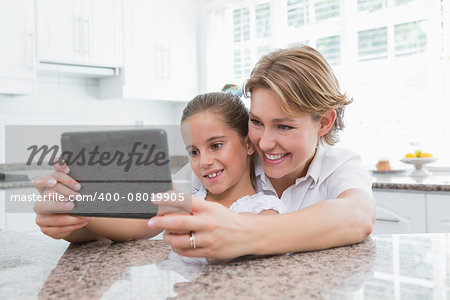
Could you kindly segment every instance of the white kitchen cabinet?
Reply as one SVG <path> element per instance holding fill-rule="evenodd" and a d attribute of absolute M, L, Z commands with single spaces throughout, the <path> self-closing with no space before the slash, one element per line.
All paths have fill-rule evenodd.
<path fill-rule="evenodd" d="M 197 1 L 189 0 L 166 1 L 148 0 L 130 0 L 124 2 L 124 25 L 125 57 L 123 73 L 119 79 L 109 78 L 101 81 L 101 98 L 153 99 L 157 100 L 188 101 L 198 92 L 197 73 Z"/>
<path fill-rule="evenodd" d="M 443 232 L 450 232 L 450 193 L 444 194 L 433 194 L 429 193 L 427 196 L 427 226 L 428 232 L 440 233 Z"/>
<path fill-rule="evenodd" d="M 18 0 L 12 1 L 4 0 L 0 0 L 0 38 L 1 42 L 0 51 L 0 94 L 25 94 L 32 93 L 34 88 L 35 70 L 35 60 L 34 51 L 35 47 L 34 40 L 34 9 L 32 0 Z"/>
<path fill-rule="evenodd" d="M 122 37 L 122 0 L 36 0 L 37 22 L 38 60 L 43 63 L 51 63 L 115 68 L 123 65 Z"/>
<path fill-rule="evenodd" d="M 427 231 L 426 218 L 426 196 L 424 193 L 384 191 L 374 191 L 374 196 L 377 208 L 377 214 L 376 221 L 373 232 L 375 234 L 388 234 L 411 233 L 423 233 Z"/>

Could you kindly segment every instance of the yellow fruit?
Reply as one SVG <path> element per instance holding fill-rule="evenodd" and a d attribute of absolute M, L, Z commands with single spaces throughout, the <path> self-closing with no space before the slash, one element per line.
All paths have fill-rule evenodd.
<path fill-rule="evenodd" d="M 413 154 L 411 153 L 409 153 L 405 155 L 405 158 L 414 158 L 417 157 Z"/>
<path fill-rule="evenodd" d="M 416 150 L 415 152 L 415 156 L 419 158 L 420 156 L 421 158 L 422 152 L 421 150 L 420 150 Z"/>
<path fill-rule="evenodd" d="M 432 157 L 432 154 L 428 153 L 424 153 L 420 156 L 424 158 L 431 157 Z"/>

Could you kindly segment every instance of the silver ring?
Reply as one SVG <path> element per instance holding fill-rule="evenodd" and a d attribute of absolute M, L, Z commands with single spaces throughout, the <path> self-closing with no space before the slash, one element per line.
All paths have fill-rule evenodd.
<path fill-rule="evenodd" d="M 194 232 L 191 232 L 190 235 L 190 239 L 189 237 L 190 243 L 191 248 L 195 249 L 196 247 L 196 241 L 195 237 Z"/>

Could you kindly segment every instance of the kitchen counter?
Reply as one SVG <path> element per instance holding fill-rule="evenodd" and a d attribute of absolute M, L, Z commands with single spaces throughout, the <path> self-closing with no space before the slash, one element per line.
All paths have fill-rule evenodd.
<path fill-rule="evenodd" d="M 430 191 L 428 192 L 439 191 L 450 192 L 450 172 L 434 172 L 431 176 L 425 177 L 413 177 L 409 176 L 409 172 L 405 171 L 406 172 L 401 172 L 389 174 L 381 173 L 376 174 L 372 174 L 373 178 L 373 182 L 372 187 L 374 190 L 379 189 L 384 189 L 420 191 Z"/>
<path fill-rule="evenodd" d="M 170 251 L 168 246 L 159 240 L 145 240 L 122 243 L 112 243 L 108 241 L 100 241 L 76 245 L 44 237 L 8 232 L 0 232 L 0 296 L 5 299 L 62 299 L 117 299 L 164 299 L 171 297 L 182 299 L 240 299 L 257 298 L 278 299 L 282 298 L 321 299 L 387 299 L 391 298 L 414 299 L 432 298 L 439 299 L 450 298 L 450 234 L 387 235 L 374 236 L 359 244 L 326 250 L 265 257 L 243 257 L 227 263 L 213 264 L 196 264 L 184 262 Z"/>

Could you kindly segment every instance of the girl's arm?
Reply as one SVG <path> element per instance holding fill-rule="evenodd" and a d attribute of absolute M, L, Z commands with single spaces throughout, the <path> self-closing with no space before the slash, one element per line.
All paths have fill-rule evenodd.
<path fill-rule="evenodd" d="M 371 232 L 375 219 L 375 206 L 370 193 L 359 189 L 349 189 L 340 194 L 336 199 L 331 199 L 292 213 L 286 214 L 264 216 L 258 215 L 243 215 L 232 212 L 218 204 L 193 198 L 192 205 L 193 215 L 178 216 L 170 215 L 153 218 L 149 223 L 151 227 L 165 229 L 164 240 L 170 244 L 175 252 L 185 256 L 226 259 L 249 254 L 273 254 L 322 249 L 355 243 L 363 241 Z M 174 235 L 169 232 L 192 232 L 196 235 L 197 249 L 190 248 L 189 235 Z"/>
<path fill-rule="evenodd" d="M 138 239 L 146 239 L 150 238 L 158 234 L 163 230 L 155 229 L 150 229 L 147 224 L 148 219 L 136 219 L 114 218 L 96 218 L 88 224 L 85 228 L 101 237 L 109 239 L 116 242 L 123 242 Z"/>
<path fill-rule="evenodd" d="M 90 218 L 73 216 L 69 214 L 70 210 L 74 207 L 73 202 L 65 201 L 37 201 L 34 207 L 36 214 L 36 223 L 44 234 L 56 239 L 64 239 L 70 242 L 84 242 L 106 238 L 115 241 L 126 241 L 134 239 L 148 238 L 158 234 L 161 230 L 151 230 L 147 225 L 147 220 L 131 219 L 109 218 Z M 55 171 L 52 175 L 46 176 L 40 176 L 34 179 L 33 183 L 41 195 L 52 193 L 59 195 L 63 195 L 67 198 L 71 195 L 75 196 L 80 187 L 77 187 L 77 182 L 67 175 L 68 171 L 66 165 L 54 164 Z M 60 213 L 65 210 L 68 213 Z"/>

